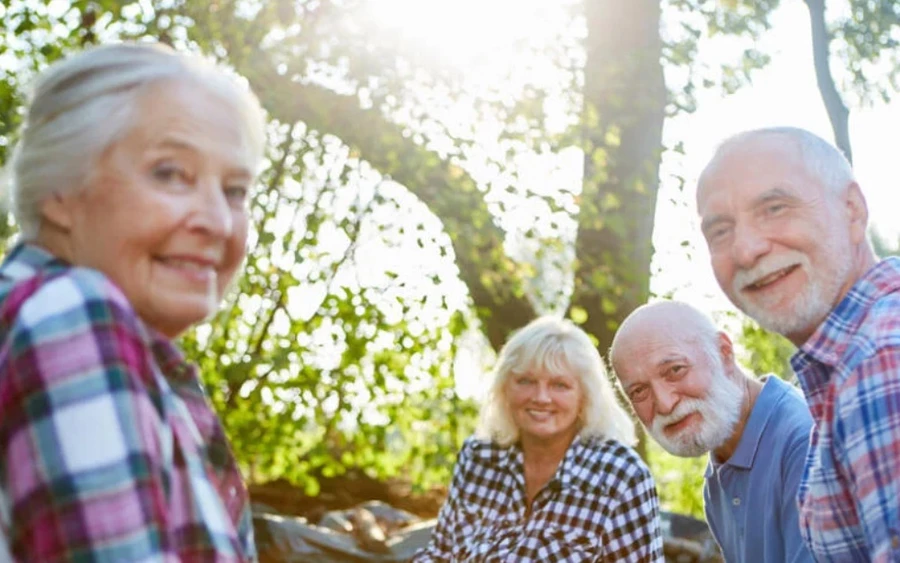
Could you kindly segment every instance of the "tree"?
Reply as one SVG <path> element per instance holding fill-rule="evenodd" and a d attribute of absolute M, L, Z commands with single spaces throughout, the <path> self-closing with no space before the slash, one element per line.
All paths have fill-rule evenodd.
<path fill-rule="evenodd" d="M 252 208 L 258 226 L 245 275 L 221 315 L 184 341 L 189 354 L 200 362 L 212 397 L 244 462 L 259 480 L 283 476 L 315 486 L 307 477 L 360 466 L 385 477 L 404 466 L 418 479 L 445 479 L 460 439 L 471 429 L 474 406 L 454 388 L 452 365 L 463 336 L 478 328 L 493 351 L 538 312 L 561 311 L 583 325 L 604 352 L 621 318 L 647 299 L 663 127 L 665 116 L 694 109 L 696 89 L 718 86 L 733 92 L 768 58 L 750 47 L 720 68 L 700 68 L 700 46 L 721 36 L 742 36 L 749 42 L 764 32 L 777 1 L 655 0 L 567 0 L 553 5 L 569 15 L 553 41 L 533 47 L 522 37 L 522 52 L 507 75 L 489 84 L 476 83 L 372 18 L 371 3 L 358 0 L 176 1 L 123 2 L 108 0 L 2 5 L 0 101 L 0 162 L 12 140 L 28 76 L 64 53 L 95 41 L 148 37 L 213 55 L 247 77 L 271 117 L 269 162 Z M 517 165 L 525 157 L 560 153 L 573 147 L 582 150 L 584 171 L 581 188 L 544 191 L 529 188 Z M 559 72 L 543 82 L 529 67 L 533 60 L 547 61 Z M 510 210 L 528 203 L 535 219 L 523 226 Z M 553 127 L 550 101 L 559 105 L 565 127 Z M 464 108 L 465 120 L 446 118 Z"/>

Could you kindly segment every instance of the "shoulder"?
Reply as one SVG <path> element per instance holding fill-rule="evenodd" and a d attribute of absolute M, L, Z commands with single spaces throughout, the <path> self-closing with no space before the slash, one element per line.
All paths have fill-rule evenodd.
<path fill-rule="evenodd" d="M 0 368 L 7 376 L 0 379 L 24 393 L 40 390 L 76 378 L 102 378 L 110 366 L 145 366 L 150 343 L 149 334 L 120 290 L 105 276 L 97 271 L 83 268 L 67 268 L 48 273 L 42 273 L 15 283 L 2 297 L 0 308 Z"/>
<path fill-rule="evenodd" d="M 510 448 L 500 446 L 493 441 L 475 436 L 470 436 L 464 442 L 457 456 L 457 466 L 463 467 L 480 466 L 492 466 L 499 462 L 508 455 Z"/>
<path fill-rule="evenodd" d="M 900 287 L 882 295 L 870 304 L 861 322 L 855 330 L 850 343 L 844 353 L 842 363 L 851 368 L 858 364 L 862 363 L 873 356 L 884 352 L 900 354 L 900 317 L 897 313 L 900 309 Z"/>
<path fill-rule="evenodd" d="M 800 390 L 792 384 L 781 379 L 771 374 L 765 383 L 766 388 L 771 386 L 775 392 L 771 395 L 773 399 L 768 408 L 771 409 L 770 419 L 774 421 L 773 429 L 779 434 L 791 434 L 800 433 L 807 437 L 813 421 L 808 405 Z"/>
<path fill-rule="evenodd" d="M 857 328 L 835 368 L 835 383 L 837 387 L 837 401 L 849 401 L 854 404 L 860 399 L 876 399 L 887 390 L 894 395 L 900 394 L 900 314 L 900 288 L 881 296 L 871 304 L 863 320 Z"/>
<path fill-rule="evenodd" d="M 76 321 L 75 326 L 96 320 L 101 321 L 111 315 L 127 319 L 134 317 L 134 312 L 128 300 L 115 284 L 103 274 L 93 269 L 72 267 L 50 273 L 42 273 L 18 282 L 9 289 L 4 297 L 3 312 L 9 323 L 14 318 L 16 324 L 26 327 L 44 324 L 58 320 Z"/>

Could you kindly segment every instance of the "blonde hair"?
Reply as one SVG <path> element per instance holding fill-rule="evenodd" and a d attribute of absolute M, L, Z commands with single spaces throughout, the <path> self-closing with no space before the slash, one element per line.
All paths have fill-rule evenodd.
<path fill-rule="evenodd" d="M 600 355 L 586 333 L 570 321 L 546 315 L 533 321 L 515 333 L 503 347 L 493 373 L 493 379 L 480 413 L 480 423 L 476 434 L 480 437 L 492 440 L 502 446 L 511 445 L 519 439 L 519 432 L 509 411 L 505 390 L 506 384 L 511 374 L 540 370 L 552 373 L 568 373 L 579 379 L 584 400 L 579 419 L 581 423 L 580 436 L 585 437 L 597 437 L 616 440 L 631 446 L 635 441 L 634 425 L 626 411 L 618 402 Z"/>
<path fill-rule="evenodd" d="M 128 132 L 134 120 L 140 97 L 149 85 L 165 80 L 187 81 L 220 99 L 234 110 L 235 119 L 240 125 L 244 144 L 253 165 L 258 168 L 263 156 L 265 137 L 265 119 L 257 98 L 250 91 L 221 69 L 198 57 L 179 53 L 164 45 L 122 43 L 91 48 L 52 65 L 39 76 L 34 87 L 19 140 L 11 156 L 9 186 L 11 208 L 25 240 L 34 239 L 40 226 L 40 203 L 52 194 L 79 189 L 99 156 L 115 141 Z"/>

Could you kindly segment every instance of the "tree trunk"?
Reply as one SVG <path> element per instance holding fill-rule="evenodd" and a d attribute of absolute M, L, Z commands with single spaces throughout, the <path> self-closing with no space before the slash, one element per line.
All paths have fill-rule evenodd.
<path fill-rule="evenodd" d="M 588 28 L 583 117 L 584 179 L 577 237 L 575 287 L 569 313 L 588 314 L 582 328 L 597 338 L 600 351 L 605 353 L 619 324 L 636 307 L 648 299 L 653 226 L 657 196 L 666 95 L 661 57 L 662 47 L 659 31 L 661 9 L 659 0 L 588 0 L 585 5 Z"/>
<path fill-rule="evenodd" d="M 831 124 L 836 145 L 845 155 L 852 164 L 852 152 L 849 134 L 849 111 L 836 87 L 829 65 L 830 53 L 829 49 L 830 39 L 825 20 L 825 0 L 804 0 L 809 10 L 812 36 L 812 43 L 817 84 Z"/>

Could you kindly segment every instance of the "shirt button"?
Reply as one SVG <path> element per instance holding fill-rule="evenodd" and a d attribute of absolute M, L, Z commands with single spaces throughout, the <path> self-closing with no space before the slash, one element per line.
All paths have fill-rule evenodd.
<path fill-rule="evenodd" d="M 732 501 L 733 505 L 735 506 L 739 506 L 741 502 L 740 498 L 738 497 L 734 497 Z"/>
<path fill-rule="evenodd" d="M 237 494 L 237 492 L 236 487 L 233 486 L 229 488 L 229 494 L 231 498 L 234 498 Z"/>

